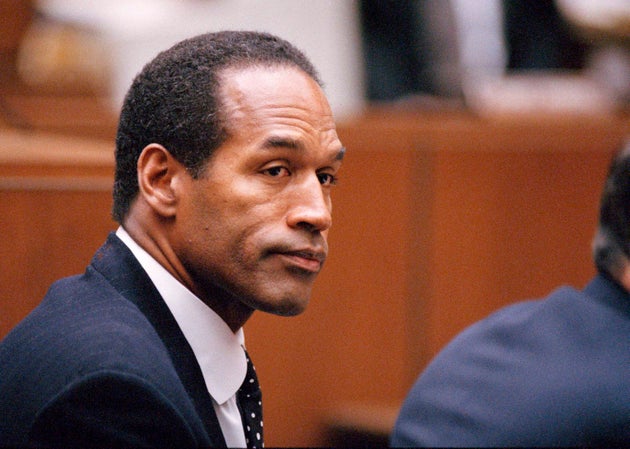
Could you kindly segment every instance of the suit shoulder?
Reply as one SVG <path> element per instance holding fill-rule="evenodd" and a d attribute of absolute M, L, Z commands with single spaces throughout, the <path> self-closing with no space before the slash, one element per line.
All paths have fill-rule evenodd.
<path fill-rule="evenodd" d="M 29 380 L 38 385 L 46 378 L 46 387 L 53 391 L 77 377 L 84 376 L 93 371 L 112 369 L 155 376 L 176 375 L 167 349 L 152 325 L 140 310 L 95 273 L 88 269 L 85 275 L 63 279 L 53 284 L 41 304 L 7 335 L 0 345 L 0 365 L 4 367 L 0 375 L 0 394 L 4 385 L 10 385 L 18 378 L 24 378 L 22 384 Z"/>
<path fill-rule="evenodd" d="M 628 428 L 630 412 L 630 366 L 625 362 L 630 355 L 627 343 L 629 332 L 627 324 L 610 327 L 616 317 L 612 309 L 597 303 L 580 291 L 563 286 L 542 300 L 524 301 L 504 308 L 471 326 L 454 338 L 434 359 L 416 382 L 402 408 L 395 432 L 394 443 L 436 446 L 505 446 L 567 445 L 578 446 L 599 441 L 619 441 L 618 429 Z M 550 426 L 549 417 L 554 417 L 554 424 Z M 620 438 L 630 438 L 626 431 Z"/>
<path fill-rule="evenodd" d="M 68 394 L 74 398 L 79 392 L 96 394 L 95 386 L 115 385 L 122 379 L 143 379 L 126 385 L 144 386 L 145 390 L 136 387 L 136 391 L 150 391 L 150 387 L 177 401 L 186 401 L 187 395 L 166 348 L 151 324 L 132 302 L 127 301 L 106 283 L 80 276 L 61 280 L 54 284 L 42 303 L 5 338 L 0 345 L 0 415 L 8 418 L 0 426 L 0 434 L 3 426 L 27 426 L 47 405 Z M 17 434 L 22 431 L 3 429 L 10 434 Z"/>

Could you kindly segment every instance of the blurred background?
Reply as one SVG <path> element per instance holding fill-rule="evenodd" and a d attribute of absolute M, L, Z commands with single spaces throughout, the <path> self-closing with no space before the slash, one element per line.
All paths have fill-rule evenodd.
<path fill-rule="evenodd" d="M 590 258 L 590 242 L 596 222 L 599 195 L 610 157 L 630 132 L 630 0 L 159 0 L 0 0 L 0 241 L 0 338 L 39 302 L 52 280 L 81 271 L 114 225 L 109 215 L 117 114 L 126 89 L 139 69 L 161 50 L 188 36 L 223 29 L 267 30 L 291 41 L 310 57 L 319 70 L 338 123 L 338 133 L 349 151 L 335 196 L 335 224 L 331 233 L 331 255 L 305 315 L 289 319 L 257 314 L 247 325 L 247 345 L 256 362 L 265 396 L 267 446 L 383 446 L 404 395 L 427 362 L 461 329 L 507 303 L 543 295 L 560 284 L 584 285 L 594 272 Z"/>
<path fill-rule="evenodd" d="M 115 114 L 134 74 L 159 51 L 184 38 L 205 31 L 229 28 L 269 30 L 295 43 L 313 59 L 327 85 L 327 93 L 339 119 L 362 110 L 369 102 L 414 102 L 424 106 L 452 106 L 461 103 L 473 108 L 524 108 L 537 101 L 550 108 L 605 109 L 627 106 L 630 96 L 630 57 L 628 53 L 628 0 L 540 0 L 337 0 L 278 0 L 263 2 L 248 0 L 133 0 L 122 2 L 104 2 L 100 0 L 2 0 L 2 55 L 6 71 L 11 69 L 30 87 L 76 90 L 83 88 L 107 97 Z M 546 91 L 550 87 L 558 87 L 545 102 L 534 97 L 532 90 Z"/>

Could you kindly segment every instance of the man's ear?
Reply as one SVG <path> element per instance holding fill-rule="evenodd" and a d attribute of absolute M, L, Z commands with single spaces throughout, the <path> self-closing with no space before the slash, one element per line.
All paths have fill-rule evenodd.
<path fill-rule="evenodd" d="M 177 188 L 178 182 L 178 178 L 187 174 L 185 167 L 175 159 L 164 146 L 153 143 L 146 146 L 141 153 L 138 160 L 137 167 L 139 193 L 150 207 L 158 214 L 166 218 L 173 217 L 176 212 L 176 208 L 178 201 L 178 193 Z"/>

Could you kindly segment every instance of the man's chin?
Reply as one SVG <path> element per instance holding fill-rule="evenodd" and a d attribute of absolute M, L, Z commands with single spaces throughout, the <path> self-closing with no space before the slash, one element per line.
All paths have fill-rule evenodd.
<path fill-rule="evenodd" d="M 309 297 L 291 297 L 289 298 L 285 298 L 273 300 L 260 300 L 253 304 L 254 308 L 257 310 L 275 315 L 289 317 L 299 315 L 305 311 L 309 302 Z"/>

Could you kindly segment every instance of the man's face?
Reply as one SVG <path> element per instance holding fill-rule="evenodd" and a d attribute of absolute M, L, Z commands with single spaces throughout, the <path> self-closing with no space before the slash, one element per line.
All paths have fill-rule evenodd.
<path fill-rule="evenodd" d="M 344 152 L 336 133 L 331 110 L 319 86 L 307 75 L 295 68 L 263 68 L 231 69 L 223 73 L 222 95 L 229 137 L 211 158 L 203 175 L 197 180 L 186 180 L 188 195 L 184 195 L 177 214 L 173 246 L 194 285 L 192 290 L 208 302 L 214 296 L 228 293 L 227 300 L 255 309 L 283 315 L 292 315 L 302 312 L 307 305 L 315 278 L 321 269 L 327 254 L 327 235 L 332 222 L 331 192 Z"/>

